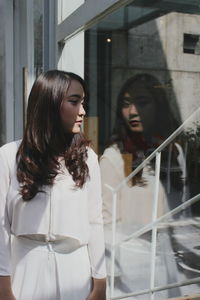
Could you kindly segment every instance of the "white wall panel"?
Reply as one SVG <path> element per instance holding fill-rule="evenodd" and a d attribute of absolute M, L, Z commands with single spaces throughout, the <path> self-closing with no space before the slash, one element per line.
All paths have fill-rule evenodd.
<path fill-rule="evenodd" d="M 83 77 L 84 75 L 84 33 L 82 32 L 65 42 L 58 64 L 58 68 L 62 70 L 70 71 L 76 73 L 81 76 Z"/>

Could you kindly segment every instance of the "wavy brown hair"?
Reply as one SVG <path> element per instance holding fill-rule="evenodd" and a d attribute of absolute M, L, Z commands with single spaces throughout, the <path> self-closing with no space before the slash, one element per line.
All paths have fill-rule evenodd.
<path fill-rule="evenodd" d="M 58 161 L 58 157 L 64 158 L 65 164 L 75 183 L 76 187 L 81 188 L 84 184 L 89 176 L 89 170 L 86 162 L 87 156 L 87 148 L 89 142 L 82 133 L 68 134 L 65 132 L 60 119 L 60 107 L 72 80 L 78 81 L 83 87 L 85 95 L 85 101 L 87 101 L 88 95 L 88 91 L 84 80 L 76 74 L 57 70 L 51 70 L 39 75 L 32 87 L 28 100 L 27 115 L 27 122 L 23 138 L 17 153 L 17 178 L 20 184 L 20 192 L 24 201 L 29 201 L 39 192 L 43 191 L 44 186 L 53 184 L 55 178 L 59 171 L 60 166 Z"/>

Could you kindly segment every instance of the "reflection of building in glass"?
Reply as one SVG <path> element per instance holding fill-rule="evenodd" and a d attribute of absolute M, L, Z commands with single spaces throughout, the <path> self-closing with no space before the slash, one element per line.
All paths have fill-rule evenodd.
<path fill-rule="evenodd" d="M 120 9 L 101 21 L 86 32 L 85 73 L 89 83 L 93 101 L 89 107 L 89 115 L 99 119 L 99 135 L 95 136 L 99 143 L 100 154 L 106 149 L 100 159 L 103 183 L 109 184 L 115 188 L 123 181 L 124 177 L 133 171 L 133 160 L 137 161 L 136 156 L 141 157 L 140 162 L 152 152 L 157 146 L 171 134 L 199 105 L 199 78 L 198 31 L 200 19 L 198 14 L 186 14 L 183 7 L 179 7 L 172 12 L 164 9 L 165 3 L 160 4 L 162 11 L 156 10 L 152 7 L 140 6 L 139 1 Z M 195 205 L 180 212 L 168 219 L 157 238 L 157 259 L 162 261 L 164 265 L 158 261 L 157 268 L 158 274 L 162 271 L 163 277 L 156 276 L 156 284 L 172 283 L 190 278 L 197 278 L 199 273 L 198 258 L 200 253 L 196 250 L 197 240 L 193 216 L 200 217 Z M 199 188 L 194 189 L 192 182 L 191 169 L 188 164 L 191 151 L 183 133 L 176 137 L 169 146 L 162 151 L 161 160 L 159 204 L 167 210 L 172 210 L 199 193 Z M 128 185 L 121 187 L 118 193 L 117 220 L 117 239 L 134 231 L 137 226 L 145 222 L 151 222 L 151 200 L 155 182 L 149 178 L 144 167 L 140 182 L 147 180 L 146 188 L 138 183 L 132 186 Z M 116 117 L 119 112 L 118 97 L 122 86 L 128 87 L 126 83 L 147 73 L 147 81 L 151 82 L 151 78 L 156 78 L 154 86 L 157 101 L 155 106 L 158 113 L 155 117 L 153 109 L 147 116 L 140 105 L 139 94 L 143 93 L 147 99 L 147 89 L 138 81 L 132 89 L 122 90 L 124 106 L 129 107 L 135 105 L 143 122 L 146 148 L 133 151 L 130 135 L 125 135 L 122 119 Z M 124 257 L 129 257 L 129 264 L 140 273 L 136 265 L 131 265 L 135 257 L 142 260 L 142 253 L 146 253 L 146 258 L 150 255 L 146 248 L 141 246 L 142 242 L 150 240 L 152 236 L 148 233 L 140 239 L 134 242 L 132 246 L 121 243 L 117 249 L 115 265 L 116 292 L 128 292 L 138 290 L 134 285 L 137 280 L 132 273 L 133 282 L 130 277 L 129 268 L 124 271 L 126 264 Z M 103 195 L 105 202 L 104 210 L 108 261 L 110 256 L 111 231 L 112 207 L 112 194 L 103 185 Z M 158 293 L 155 299 L 174 297 L 193 291 L 198 291 L 198 286 L 172 288 L 167 294 Z M 145 266 L 141 265 L 146 276 L 143 282 L 143 289 L 148 287 L 149 266 L 147 262 Z M 194 238 L 190 248 L 186 246 L 190 234 Z M 149 165 L 150 173 L 154 174 L 154 162 Z M 134 246 L 140 248 L 140 254 L 134 252 Z M 155 123 L 147 124 L 150 119 L 155 119 Z M 134 141 L 136 145 L 138 137 L 132 135 Z M 165 120 L 173 120 L 171 124 L 166 122 L 163 127 Z M 165 212 L 159 209 L 158 216 Z M 157 144 L 151 142 L 157 138 Z M 183 237 L 184 231 L 186 235 L 185 241 Z M 137 287 L 141 287 L 139 281 Z M 161 198 L 165 199 L 163 203 Z"/>
<path fill-rule="evenodd" d="M 145 22 L 137 26 L 134 22 L 134 15 L 131 15 L 134 7 L 126 7 L 126 13 L 122 19 L 122 11 L 114 14 L 110 19 L 105 19 L 90 31 L 86 32 L 88 37 L 90 50 L 90 57 L 87 57 L 86 51 L 86 72 L 89 80 L 92 84 L 92 99 L 96 99 L 99 117 L 104 120 L 100 126 L 100 148 L 102 152 L 101 142 L 105 146 L 105 137 L 108 137 L 114 124 L 114 119 L 116 104 L 116 99 L 120 88 L 125 82 L 129 78 L 139 73 L 148 73 L 158 78 L 161 83 L 161 88 L 163 88 L 167 94 L 169 103 L 178 122 L 182 119 L 184 120 L 198 107 L 199 99 L 198 100 L 199 90 L 198 84 L 199 78 L 198 68 L 199 62 L 199 56 L 195 54 L 191 55 L 184 53 L 183 42 L 185 32 L 192 32 L 197 35 L 200 21 L 199 16 L 180 13 L 170 13 L 153 20 Z M 131 23 L 123 21 L 129 15 L 129 11 L 132 18 Z M 95 59 L 99 62 L 98 67 L 93 64 L 90 67 L 90 63 Z M 90 115 L 94 114 L 93 108 L 95 104 L 91 104 L 91 108 Z M 111 39 L 111 43 L 106 42 L 107 37 Z M 97 48 L 101 44 L 101 51 Z M 94 78 L 98 78 L 95 84 Z M 138 9 L 138 18 L 140 13 Z"/>
<path fill-rule="evenodd" d="M 175 13 L 171 13 L 134 28 L 130 28 L 127 32 L 117 33 L 114 32 L 112 39 L 113 48 L 112 49 L 112 65 L 113 69 L 112 76 L 113 88 L 112 92 L 113 106 L 116 93 L 120 82 L 124 82 L 129 77 L 141 72 L 147 72 L 158 77 L 161 82 L 163 88 L 169 96 L 169 100 L 175 114 L 180 118 L 177 111 L 177 105 L 182 117 L 185 120 L 189 115 L 198 105 L 198 97 L 199 91 L 198 87 L 199 76 L 198 71 L 199 59 L 199 55 L 189 55 L 184 53 L 183 48 L 183 38 L 185 32 L 189 32 L 198 33 L 199 24 L 200 20 L 198 16 L 187 15 Z M 119 56 L 120 52 L 129 54 L 121 56 L 119 61 Z M 114 55 L 117 51 L 118 55 Z"/>

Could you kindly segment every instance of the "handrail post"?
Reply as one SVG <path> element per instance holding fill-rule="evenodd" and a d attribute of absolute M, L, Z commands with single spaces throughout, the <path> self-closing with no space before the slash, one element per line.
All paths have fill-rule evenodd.
<path fill-rule="evenodd" d="M 117 192 L 115 191 L 113 192 L 112 190 L 112 237 L 111 254 L 111 281 L 110 285 L 111 289 L 110 290 L 111 300 L 114 295 L 114 281 L 115 263 L 115 247 L 116 229 L 116 218 L 117 200 Z"/>
<path fill-rule="evenodd" d="M 170 174 L 171 167 L 172 151 L 172 142 L 169 146 L 168 158 L 167 163 L 167 193 L 169 194 L 171 189 Z"/>
<path fill-rule="evenodd" d="M 160 173 L 161 153 L 162 152 L 157 152 L 156 155 L 155 174 L 155 181 L 154 196 L 153 200 L 152 217 L 152 222 L 156 221 L 157 217 L 158 205 L 159 191 Z M 152 291 L 154 289 L 155 279 L 155 271 L 156 255 L 157 235 L 157 225 L 154 225 L 152 229 L 152 236 L 151 255 L 151 268 L 150 283 L 150 287 Z M 154 292 L 151 292 L 151 300 L 154 300 Z"/>

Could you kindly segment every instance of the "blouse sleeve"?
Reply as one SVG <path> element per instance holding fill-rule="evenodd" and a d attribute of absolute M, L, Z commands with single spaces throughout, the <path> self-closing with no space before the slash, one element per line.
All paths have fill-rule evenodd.
<path fill-rule="evenodd" d="M 90 171 L 90 178 L 88 190 L 89 204 L 89 212 L 90 232 L 90 236 L 88 244 L 88 248 L 91 265 L 92 273 L 92 277 L 98 279 L 106 277 L 105 256 L 104 234 L 103 231 L 102 207 L 101 186 L 100 171 L 96 154 L 95 155 L 95 161 Z"/>
<path fill-rule="evenodd" d="M 3 155 L 3 151 L 1 147 L 0 149 L 0 275 L 3 276 L 8 276 L 11 274 L 10 251 L 10 224 L 9 224 L 7 211 L 6 200 L 9 184 L 10 181 L 9 176 L 9 169 L 8 165 L 6 161 L 5 155 Z"/>

